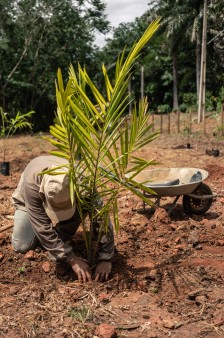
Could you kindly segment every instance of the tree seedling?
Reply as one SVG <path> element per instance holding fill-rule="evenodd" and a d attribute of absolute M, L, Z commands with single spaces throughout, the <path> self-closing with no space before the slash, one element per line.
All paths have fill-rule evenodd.
<path fill-rule="evenodd" d="M 153 125 L 149 122 L 148 103 L 146 98 L 141 99 L 139 103 L 133 102 L 133 98 L 128 91 L 128 86 L 134 65 L 137 60 L 142 49 L 159 27 L 159 19 L 149 25 L 139 41 L 134 44 L 125 59 L 125 49 L 118 57 L 115 67 L 114 78 L 110 79 L 106 67 L 102 64 L 102 74 L 105 85 L 103 92 L 99 92 L 96 84 L 92 82 L 85 68 L 78 66 L 77 71 L 70 65 L 68 83 L 64 85 L 61 70 L 58 70 L 56 87 L 57 109 L 55 123 L 50 129 L 51 137 L 46 138 L 56 149 L 49 153 L 68 160 L 68 165 L 63 166 L 69 174 L 70 184 L 70 193 L 72 202 L 76 201 L 76 206 L 79 210 L 86 246 L 88 263 L 93 266 L 96 252 L 102 234 L 107 234 L 109 219 L 112 214 L 115 230 L 119 232 L 118 205 L 118 197 L 120 192 L 127 189 L 149 204 L 153 204 L 142 191 L 151 194 L 155 193 L 142 182 L 135 182 L 135 178 L 142 170 L 157 162 L 137 157 L 138 150 L 147 145 L 159 136 L 159 131 L 153 132 Z M 96 220 L 101 220 L 97 235 L 96 246 L 93 240 L 96 234 L 95 227 Z M 55 170 L 61 166 L 41 173 L 54 174 Z M 105 203 L 99 209 L 99 195 Z M 83 210 L 89 210 L 89 221 L 86 220 L 86 214 Z M 133 108 L 131 114 L 127 116 L 131 102 Z"/>
<path fill-rule="evenodd" d="M 0 131 L 0 138 L 3 138 L 3 160 L 5 163 L 7 145 L 7 141 L 11 136 L 15 134 L 17 130 L 30 129 L 32 129 L 32 124 L 29 120 L 31 117 L 35 112 L 33 111 L 23 114 L 22 113 L 18 111 L 16 115 L 14 117 L 10 117 L 9 113 L 5 112 L 4 111 L 2 107 L 0 107 L 0 116 L 1 120 Z"/>
<path fill-rule="evenodd" d="M 18 274 L 21 275 L 25 274 L 26 270 L 27 269 L 23 266 L 21 267 L 19 267 L 18 270 Z"/>

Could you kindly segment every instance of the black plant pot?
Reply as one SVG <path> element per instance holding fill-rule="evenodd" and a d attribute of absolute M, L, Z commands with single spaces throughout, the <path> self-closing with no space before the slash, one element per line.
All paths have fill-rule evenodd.
<path fill-rule="evenodd" d="M 0 173 L 5 176 L 9 176 L 10 174 L 10 162 L 0 162 Z"/>
<path fill-rule="evenodd" d="M 190 149 L 191 148 L 191 144 L 189 143 L 187 143 L 187 149 Z"/>
<path fill-rule="evenodd" d="M 219 157 L 219 150 L 217 149 L 212 149 L 212 155 L 215 157 Z"/>

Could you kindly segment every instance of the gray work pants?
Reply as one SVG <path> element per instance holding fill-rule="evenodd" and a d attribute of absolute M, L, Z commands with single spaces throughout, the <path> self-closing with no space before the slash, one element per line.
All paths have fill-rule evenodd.
<path fill-rule="evenodd" d="M 22 210 L 16 210 L 14 216 L 14 225 L 12 237 L 12 244 L 15 251 L 21 253 L 25 253 L 30 250 L 34 249 L 39 242 L 31 224 L 28 213 Z M 72 238 L 77 230 L 80 223 L 77 217 L 75 222 L 74 218 L 67 221 L 60 222 L 56 225 L 55 229 L 62 240 L 66 241 Z"/>

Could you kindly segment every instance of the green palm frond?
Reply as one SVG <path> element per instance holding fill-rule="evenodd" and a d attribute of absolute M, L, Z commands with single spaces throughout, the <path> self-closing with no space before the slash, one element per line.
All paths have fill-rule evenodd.
<path fill-rule="evenodd" d="M 0 126 L 0 135 L 3 139 L 3 157 L 5 162 L 6 153 L 7 145 L 6 147 L 6 142 L 9 137 L 13 135 L 18 131 L 16 130 L 32 129 L 33 124 L 29 121 L 29 120 L 35 112 L 33 111 L 28 112 L 22 114 L 19 110 L 16 114 L 15 117 L 10 117 L 10 114 L 4 111 L 2 107 L 0 107 L 0 117 L 1 121 Z"/>
<path fill-rule="evenodd" d="M 13 135 L 17 130 L 21 130 L 26 128 L 31 129 L 32 129 L 32 124 L 33 123 L 29 122 L 29 118 L 36 112 L 32 111 L 22 114 L 22 113 L 18 111 L 15 116 L 10 118 L 10 116 L 8 113 L 4 112 L 2 108 L 1 109 L 1 135 L 4 137 L 8 138 L 8 137 Z"/>
<path fill-rule="evenodd" d="M 125 114 L 132 98 L 128 92 L 128 85 L 132 70 L 141 50 L 159 27 L 159 18 L 149 26 L 139 41 L 135 43 L 125 60 L 125 49 L 118 57 L 115 67 L 114 79 L 111 80 L 105 66 L 101 66 L 105 85 L 105 96 L 100 92 L 87 73 L 86 69 L 79 65 L 76 73 L 72 65 L 69 68 L 69 79 L 65 87 L 60 70 L 58 69 L 56 89 L 57 109 L 55 125 L 50 127 L 51 138 L 47 138 L 56 149 L 50 153 L 68 159 L 71 197 L 77 199 L 77 206 L 82 213 L 82 204 L 87 202 L 82 196 L 88 196 L 88 206 L 91 210 L 90 224 L 91 228 L 95 218 L 100 217 L 103 221 L 104 232 L 106 233 L 110 210 L 113 214 L 115 228 L 118 232 L 119 227 L 117 197 L 120 191 L 128 189 L 147 203 L 151 203 L 143 191 L 153 195 L 153 191 L 141 183 L 135 182 L 134 178 L 141 171 L 150 165 L 157 162 L 136 157 L 136 151 L 147 145 L 159 135 L 159 131 L 151 132 L 152 126 L 149 122 L 148 106 L 147 99 L 142 100 L 135 106 L 129 119 Z M 95 210 L 95 201 L 99 195 L 105 198 L 104 205 L 100 210 Z M 82 220 L 85 228 L 85 217 L 81 215 Z M 78 155 L 82 158 L 77 162 Z M 88 241 L 87 248 L 91 246 Z"/>

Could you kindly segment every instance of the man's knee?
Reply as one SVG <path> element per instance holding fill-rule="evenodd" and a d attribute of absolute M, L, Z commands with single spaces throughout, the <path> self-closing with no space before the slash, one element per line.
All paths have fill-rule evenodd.
<path fill-rule="evenodd" d="M 12 245 L 15 251 L 19 253 L 25 253 L 32 249 L 36 246 L 37 243 L 37 239 L 29 219 L 28 213 L 22 210 L 16 210 L 14 217 L 14 225 L 12 237 Z"/>
<path fill-rule="evenodd" d="M 12 236 L 12 245 L 15 252 L 24 254 L 30 250 L 33 249 L 33 246 L 26 242 L 22 241 L 14 240 Z"/>

